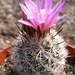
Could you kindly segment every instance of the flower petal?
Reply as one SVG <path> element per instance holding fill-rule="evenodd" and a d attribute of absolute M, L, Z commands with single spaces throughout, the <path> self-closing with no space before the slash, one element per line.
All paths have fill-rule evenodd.
<path fill-rule="evenodd" d="M 38 13 L 40 13 L 41 5 L 40 7 L 41 3 L 40 5 L 40 0 L 36 0 L 36 4 L 38 8 L 37 11 L 38 9 Z"/>
<path fill-rule="evenodd" d="M 37 8 L 35 4 L 35 3 L 30 0 L 24 0 L 25 3 L 27 7 L 30 11 L 33 17 L 34 15 L 36 17 Z M 36 10 L 35 11 L 35 9 L 36 9 Z"/>
<path fill-rule="evenodd" d="M 60 0 L 53 9 L 53 12 L 54 16 L 58 14 L 62 9 L 62 8 L 64 5 L 66 0 L 65 0 L 62 2 L 60 1 L 62 0 Z"/>
<path fill-rule="evenodd" d="M 61 3 L 61 1 L 60 1 L 54 6 L 53 11 L 53 12 L 56 11 L 57 7 L 58 8 Z"/>
<path fill-rule="evenodd" d="M 28 16 L 30 13 L 30 11 L 21 3 L 19 4 L 23 12 Z"/>
<path fill-rule="evenodd" d="M 62 16 L 57 18 L 55 22 L 56 23 L 63 18 L 69 15 L 67 14 L 68 15 L 64 15 Z"/>
<path fill-rule="evenodd" d="M 53 22 L 56 18 L 63 6 L 66 0 L 63 2 L 59 1 L 56 5 L 52 12 L 49 16 L 48 21 L 49 25 L 48 23 L 49 26 L 52 22 L 53 24 Z"/>
<path fill-rule="evenodd" d="M 35 18 L 32 17 L 28 19 L 35 28 L 36 29 L 37 29 L 38 23 Z"/>
<path fill-rule="evenodd" d="M 52 0 L 46 0 L 45 7 L 47 15 L 50 10 L 51 10 L 52 6 Z"/>
<path fill-rule="evenodd" d="M 25 25 L 33 27 L 35 30 L 35 27 L 30 23 L 26 21 L 22 20 L 19 20 L 17 21 Z"/>
<path fill-rule="evenodd" d="M 41 0 L 41 9 L 44 9 L 45 7 L 45 1 L 47 0 Z"/>
<path fill-rule="evenodd" d="M 39 27 L 42 33 L 45 29 L 45 26 L 44 21 L 39 21 Z"/>

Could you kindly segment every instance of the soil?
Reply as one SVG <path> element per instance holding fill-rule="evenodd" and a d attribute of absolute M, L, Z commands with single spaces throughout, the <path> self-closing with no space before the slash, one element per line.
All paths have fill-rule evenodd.
<path fill-rule="evenodd" d="M 22 4 L 23 2 L 23 0 L 0 0 L 0 49 L 1 49 L 12 43 L 19 34 L 18 31 L 19 31 L 16 25 L 16 24 L 18 21 L 18 20 L 22 18 L 22 15 L 21 10 L 19 6 L 20 1 Z M 68 16 L 61 21 L 56 24 L 59 25 L 64 21 L 65 21 L 64 25 L 61 27 L 63 27 L 63 31 L 61 33 L 62 37 L 63 35 L 66 42 L 71 44 L 71 45 L 75 46 L 75 0 L 67 0 L 66 4 L 65 4 L 64 8 L 61 12 L 60 15 L 66 14 L 70 14 Z M 53 0 L 55 4 L 58 0 Z M 64 36 L 65 35 L 67 36 Z"/>

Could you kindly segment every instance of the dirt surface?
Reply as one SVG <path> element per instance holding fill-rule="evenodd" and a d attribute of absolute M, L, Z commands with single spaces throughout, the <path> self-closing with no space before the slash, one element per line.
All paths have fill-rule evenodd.
<path fill-rule="evenodd" d="M 8 45 L 8 44 L 12 44 L 10 43 L 15 39 L 13 38 L 17 36 L 17 31 L 15 25 L 15 24 L 17 21 L 21 16 L 21 11 L 19 6 L 19 2 L 21 1 L 18 0 L 0 0 L 0 48 L 2 48 Z"/>
<path fill-rule="evenodd" d="M 19 3 L 22 2 L 23 4 L 23 0 L 0 0 L 0 49 L 8 45 L 8 44 L 12 44 L 10 43 L 14 40 L 14 36 L 15 38 L 18 34 L 18 31 L 15 24 L 18 20 L 22 18 L 21 15 L 21 10 L 19 6 Z M 64 8 L 60 14 L 68 14 L 70 15 L 63 19 L 65 22 L 65 24 L 63 26 L 63 33 L 62 31 L 63 36 L 65 34 L 67 35 L 63 38 L 67 39 L 68 43 L 69 43 L 75 46 L 75 0 L 67 0 L 66 4 L 65 4 Z M 52 0 L 56 3 L 56 2 L 60 0 Z"/>

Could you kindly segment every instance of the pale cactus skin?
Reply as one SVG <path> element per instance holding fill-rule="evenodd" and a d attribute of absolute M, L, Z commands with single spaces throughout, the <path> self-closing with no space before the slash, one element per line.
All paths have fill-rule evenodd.
<path fill-rule="evenodd" d="M 67 54 L 68 54 L 67 50 L 65 48 L 65 43 L 61 36 L 59 36 L 55 30 L 56 29 L 51 28 L 53 29 L 50 29 L 50 33 L 47 33 L 47 35 L 43 37 L 38 40 L 38 38 L 37 37 L 31 38 L 29 38 L 29 42 L 24 36 L 20 35 L 18 36 L 16 42 L 15 40 L 15 44 L 12 50 L 11 61 L 13 65 L 13 70 L 19 74 L 20 75 L 65 75 L 65 70 L 64 72 L 65 64 L 65 58 L 67 58 Z"/>

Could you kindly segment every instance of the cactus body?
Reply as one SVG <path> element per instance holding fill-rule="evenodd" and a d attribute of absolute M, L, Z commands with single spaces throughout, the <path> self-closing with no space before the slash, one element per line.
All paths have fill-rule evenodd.
<path fill-rule="evenodd" d="M 57 75 L 61 75 L 65 72 L 63 71 L 64 69 L 65 63 L 65 59 L 67 56 L 67 50 L 65 49 L 65 45 L 64 41 L 57 33 L 54 29 L 51 29 L 49 34 L 48 34 L 42 38 L 41 37 L 38 41 L 37 37 L 33 38 L 30 38 L 30 41 L 29 41 L 24 37 L 22 35 L 18 36 L 17 41 L 16 39 L 15 44 L 12 50 L 11 61 L 13 64 L 13 70 L 17 72 L 20 75 L 53 75 L 51 74 Z"/>

